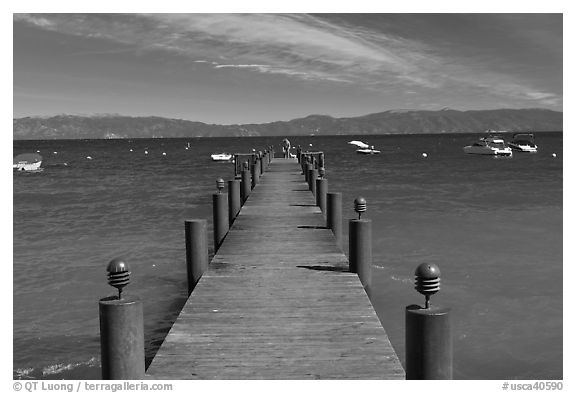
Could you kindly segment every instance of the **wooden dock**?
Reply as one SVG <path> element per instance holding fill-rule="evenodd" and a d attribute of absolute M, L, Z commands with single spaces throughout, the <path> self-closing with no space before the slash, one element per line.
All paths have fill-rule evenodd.
<path fill-rule="evenodd" d="M 275 159 L 253 190 L 208 268 L 192 293 L 147 371 L 147 378 L 155 379 L 405 379 L 404 371 L 374 310 L 356 274 L 348 272 L 348 260 L 337 245 L 331 231 L 325 228 L 325 220 L 305 182 L 297 161 L 292 159 Z"/>

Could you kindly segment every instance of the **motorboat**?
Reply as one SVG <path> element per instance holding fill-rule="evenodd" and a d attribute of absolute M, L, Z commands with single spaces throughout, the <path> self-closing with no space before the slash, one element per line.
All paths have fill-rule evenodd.
<path fill-rule="evenodd" d="M 366 149 L 370 148 L 370 146 L 362 141 L 353 140 L 347 143 L 353 145 L 354 145 L 360 148 L 361 149 Z"/>
<path fill-rule="evenodd" d="M 378 154 L 381 152 L 378 150 L 374 149 L 374 146 L 370 146 L 367 148 L 358 149 L 357 148 L 356 153 L 361 154 L 366 154 L 364 155 L 371 154 Z"/>
<path fill-rule="evenodd" d="M 353 145 L 354 145 L 360 148 L 355 151 L 359 154 L 378 154 L 381 152 L 378 150 L 374 149 L 374 146 L 371 146 L 361 141 L 354 140 L 347 143 Z"/>
<path fill-rule="evenodd" d="M 41 171 L 42 169 L 40 167 L 42 163 L 42 156 L 36 153 L 23 153 L 25 154 L 20 154 L 13 158 L 13 170 L 18 171 Z"/>
<path fill-rule="evenodd" d="M 535 144 L 534 135 L 531 133 L 518 133 L 513 135 L 513 140 L 507 144 L 508 146 L 517 151 L 526 152 L 537 152 L 537 145 Z"/>
<path fill-rule="evenodd" d="M 505 144 L 504 140 L 501 136 L 495 135 L 484 137 L 485 138 L 480 138 L 479 141 L 472 144 L 463 148 L 464 152 L 468 154 L 490 155 L 501 156 L 512 156 L 512 149 Z"/>
<path fill-rule="evenodd" d="M 217 154 L 212 154 L 211 157 L 213 161 L 228 161 L 232 160 L 233 156 L 231 154 L 225 153 L 219 153 Z"/>

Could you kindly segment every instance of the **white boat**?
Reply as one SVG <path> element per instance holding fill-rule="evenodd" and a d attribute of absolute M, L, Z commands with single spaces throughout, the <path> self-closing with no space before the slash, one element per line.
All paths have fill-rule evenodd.
<path fill-rule="evenodd" d="M 230 154 L 226 153 L 220 153 L 216 154 L 212 154 L 211 157 L 213 161 L 229 161 L 234 157 Z"/>
<path fill-rule="evenodd" d="M 40 171 L 43 169 L 39 167 L 42 165 L 42 156 L 36 153 L 23 153 L 25 154 L 20 154 L 13 158 L 13 170 L 20 171 Z"/>
<path fill-rule="evenodd" d="M 360 148 L 361 149 L 367 149 L 371 147 L 367 144 L 361 141 L 354 140 L 347 143 L 353 145 L 354 145 Z"/>
<path fill-rule="evenodd" d="M 506 145 L 502 137 L 495 135 L 484 137 L 485 138 L 480 138 L 479 141 L 472 144 L 463 148 L 464 152 L 468 154 L 490 155 L 503 156 L 512 156 L 512 149 Z"/>
<path fill-rule="evenodd" d="M 530 133 L 518 133 L 513 135 L 513 140 L 507 144 L 508 146 L 517 151 L 526 152 L 537 152 L 537 145 L 535 144 L 534 135 Z"/>
<path fill-rule="evenodd" d="M 369 146 L 368 148 L 358 149 L 355 151 L 359 154 L 378 154 L 381 152 L 378 150 L 374 149 L 374 146 Z"/>

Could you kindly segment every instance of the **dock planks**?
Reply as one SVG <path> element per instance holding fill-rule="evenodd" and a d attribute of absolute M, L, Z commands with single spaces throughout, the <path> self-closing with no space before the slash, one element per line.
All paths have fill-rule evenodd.
<path fill-rule="evenodd" d="M 325 228 L 325 221 L 311 194 L 295 160 L 275 159 L 250 195 L 217 253 L 191 295 L 147 371 L 147 377 L 153 379 L 405 379 L 404 371 L 356 274 L 348 272 L 348 260 L 336 244 L 331 231 Z"/>

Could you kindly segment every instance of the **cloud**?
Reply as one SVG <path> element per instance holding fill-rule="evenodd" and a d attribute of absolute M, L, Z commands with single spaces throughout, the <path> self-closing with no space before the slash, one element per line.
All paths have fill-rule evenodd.
<path fill-rule="evenodd" d="M 90 38 L 105 39 L 133 47 L 138 51 L 163 50 L 221 70 L 236 69 L 265 74 L 276 74 L 296 79 L 347 83 L 374 90 L 389 88 L 417 91 L 456 88 L 505 96 L 510 98 L 548 104 L 562 100 L 559 96 L 536 89 L 528 82 L 519 80 L 516 76 L 491 70 L 489 64 L 448 54 L 426 43 L 426 32 L 422 32 L 420 40 L 406 38 L 386 31 L 384 26 L 370 28 L 357 23 L 347 22 L 345 18 L 332 19 L 327 16 L 272 14 L 92 14 L 85 15 L 69 14 L 29 15 L 15 14 L 13 20 L 31 24 L 39 28 Z"/>
<path fill-rule="evenodd" d="M 254 68 L 259 69 L 269 67 L 268 65 L 250 64 L 219 64 L 214 66 L 214 68 Z"/>

